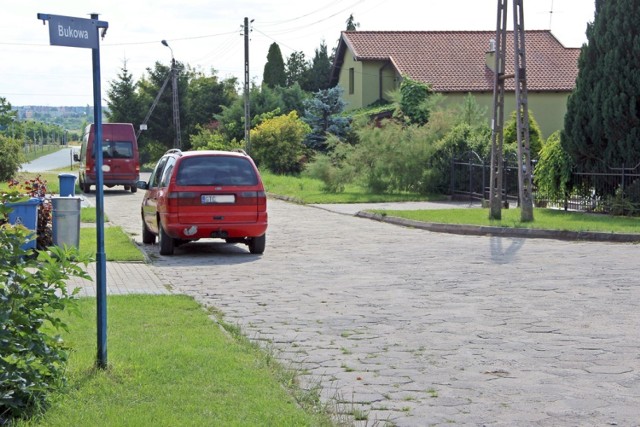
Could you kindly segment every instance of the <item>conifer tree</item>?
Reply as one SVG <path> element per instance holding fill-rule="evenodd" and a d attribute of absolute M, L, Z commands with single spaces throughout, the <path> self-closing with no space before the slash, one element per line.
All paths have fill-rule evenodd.
<path fill-rule="evenodd" d="M 640 6 L 636 0 L 596 0 L 594 21 L 587 26 L 587 44 L 583 45 L 578 64 L 579 70 L 575 89 L 568 100 L 564 131 L 562 137 L 562 145 L 580 170 L 595 172 L 606 171 L 611 167 L 632 167 L 640 162 Z"/>
<path fill-rule="evenodd" d="M 286 78 L 284 61 L 282 57 L 281 51 L 277 43 L 273 42 L 270 46 L 267 57 L 267 61 L 264 67 L 263 78 L 263 83 L 271 88 L 280 87 L 284 87 L 286 84 Z"/>
<path fill-rule="evenodd" d="M 143 116 L 140 98 L 137 92 L 137 84 L 134 82 L 133 77 L 129 72 L 125 61 L 118 76 L 118 80 L 111 81 L 110 86 L 107 92 L 107 103 L 108 109 L 106 115 L 110 122 L 118 122 L 133 123 L 135 128 L 141 123 Z"/>

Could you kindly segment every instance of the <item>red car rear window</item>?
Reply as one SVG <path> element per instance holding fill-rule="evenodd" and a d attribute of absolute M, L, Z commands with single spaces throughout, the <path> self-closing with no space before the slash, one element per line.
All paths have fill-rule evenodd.
<path fill-rule="evenodd" d="M 251 162 L 244 158 L 227 156 L 200 156 L 196 157 L 183 158 L 179 164 L 176 180 L 177 185 L 182 186 L 209 186 L 213 185 L 228 186 L 250 186 L 257 185 L 259 181 L 256 173 Z"/>

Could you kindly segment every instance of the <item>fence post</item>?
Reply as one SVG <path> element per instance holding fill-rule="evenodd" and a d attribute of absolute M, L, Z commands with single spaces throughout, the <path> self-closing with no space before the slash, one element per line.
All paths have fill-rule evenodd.
<path fill-rule="evenodd" d="M 482 201 L 486 200 L 485 199 L 485 189 L 489 186 L 487 185 L 486 184 L 486 161 L 483 157 L 482 162 L 482 189 L 481 187 Z"/>
<path fill-rule="evenodd" d="M 450 174 L 451 172 L 450 183 L 450 193 L 453 199 L 455 187 L 454 183 L 455 165 L 455 158 L 456 157 L 452 156 L 451 161 L 451 169 Z"/>
<path fill-rule="evenodd" d="M 472 202 L 473 198 L 473 178 L 472 159 L 471 152 L 469 153 L 468 162 L 469 183 L 469 201 Z"/>

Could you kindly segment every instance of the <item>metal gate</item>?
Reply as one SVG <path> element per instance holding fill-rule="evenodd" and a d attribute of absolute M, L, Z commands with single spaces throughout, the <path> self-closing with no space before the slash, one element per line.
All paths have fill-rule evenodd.
<path fill-rule="evenodd" d="M 453 158 L 451 162 L 451 178 L 450 193 L 453 198 L 459 200 L 480 201 L 489 200 L 491 163 L 489 159 L 483 158 L 474 151 L 470 151 Z M 511 203 L 518 204 L 518 168 L 517 155 L 514 153 L 508 153 L 504 155 L 502 170 L 503 175 L 502 186 L 502 199 L 504 206 Z"/>

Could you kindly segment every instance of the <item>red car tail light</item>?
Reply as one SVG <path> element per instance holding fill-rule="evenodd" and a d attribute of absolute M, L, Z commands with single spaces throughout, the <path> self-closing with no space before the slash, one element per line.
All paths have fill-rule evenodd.
<path fill-rule="evenodd" d="M 258 207 L 258 211 L 266 211 L 266 203 L 267 199 L 265 191 L 246 191 L 239 194 L 242 198 L 246 199 L 247 203 L 245 204 L 253 204 L 255 203 Z"/>
<path fill-rule="evenodd" d="M 169 192 L 167 196 L 169 206 L 190 206 L 197 205 L 198 199 L 198 193 L 194 192 Z"/>

